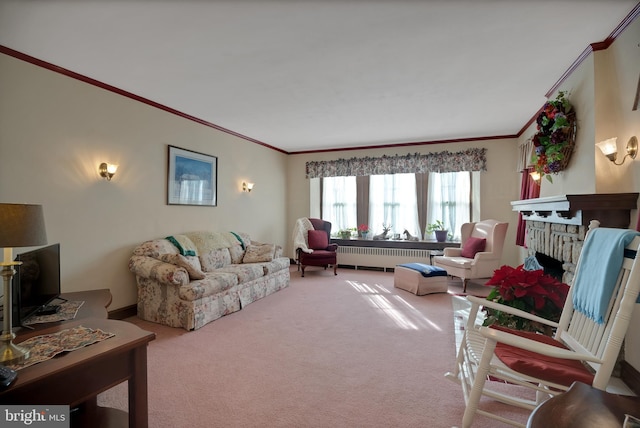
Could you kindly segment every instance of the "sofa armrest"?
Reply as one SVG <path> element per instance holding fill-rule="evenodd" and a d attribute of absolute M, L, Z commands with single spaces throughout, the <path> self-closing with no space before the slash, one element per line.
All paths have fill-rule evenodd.
<path fill-rule="evenodd" d="M 167 263 L 151 257 L 135 255 L 130 258 L 128 266 L 130 271 L 136 275 L 145 278 L 151 279 L 163 284 L 172 285 L 187 285 L 190 281 L 188 272 L 182 267 Z"/>
<path fill-rule="evenodd" d="M 325 249 L 328 251 L 337 251 L 338 247 L 338 244 L 332 243 L 333 244 L 329 244 L 329 246 Z"/>
<path fill-rule="evenodd" d="M 474 258 L 474 262 L 481 261 L 486 261 L 493 260 L 497 259 L 496 254 L 492 252 L 479 252 L 475 254 Z"/>
<path fill-rule="evenodd" d="M 443 249 L 443 256 L 448 257 L 461 257 L 462 248 L 448 247 L 447 247 Z"/>

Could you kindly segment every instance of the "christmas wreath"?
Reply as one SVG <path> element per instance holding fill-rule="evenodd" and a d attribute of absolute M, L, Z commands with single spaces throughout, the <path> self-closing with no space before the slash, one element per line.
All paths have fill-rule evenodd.
<path fill-rule="evenodd" d="M 538 130 L 532 139 L 534 150 L 532 157 L 532 164 L 541 177 L 546 175 L 548 180 L 552 182 L 551 174 L 556 174 L 566 168 L 575 145 L 576 121 L 575 112 L 566 97 L 566 92 L 560 91 L 555 99 L 547 101 L 538 115 L 536 121 Z"/>

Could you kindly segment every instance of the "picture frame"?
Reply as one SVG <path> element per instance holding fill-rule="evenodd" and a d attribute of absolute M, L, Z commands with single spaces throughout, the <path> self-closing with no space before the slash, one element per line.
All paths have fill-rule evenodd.
<path fill-rule="evenodd" d="M 172 205 L 217 206 L 217 157 L 169 145 L 168 147 L 167 204 Z"/>

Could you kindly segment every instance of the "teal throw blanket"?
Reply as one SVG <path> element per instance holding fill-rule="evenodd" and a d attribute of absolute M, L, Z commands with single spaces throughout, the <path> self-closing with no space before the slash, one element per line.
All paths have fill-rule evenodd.
<path fill-rule="evenodd" d="M 172 236 L 169 236 L 165 238 L 178 248 L 180 254 L 184 256 L 197 256 L 197 250 L 194 244 L 189 238 L 184 235 L 176 235 Z"/>
<path fill-rule="evenodd" d="M 629 229 L 596 228 L 590 232 L 584 244 L 580 257 L 579 267 L 573 287 L 573 304 L 576 309 L 596 322 L 602 325 L 624 258 L 624 249 L 640 233 Z"/>

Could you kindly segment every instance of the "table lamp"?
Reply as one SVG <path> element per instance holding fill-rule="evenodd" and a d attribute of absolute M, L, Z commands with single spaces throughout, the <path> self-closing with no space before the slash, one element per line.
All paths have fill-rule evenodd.
<path fill-rule="evenodd" d="M 29 357 L 29 350 L 12 343 L 15 336 L 12 330 L 12 279 L 16 272 L 14 267 L 22 263 L 13 261 L 12 251 L 13 247 L 25 247 L 45 245 L 47 242 L 42 205 L 8 204 L 0 203 L 0 247 L 4 248 L 4 261 L 0 264 L 3 268 L 0 272 L 4 281 L 3 330 L 0 336 L 0 365 L 7 365 L 22 362 Z"/>

